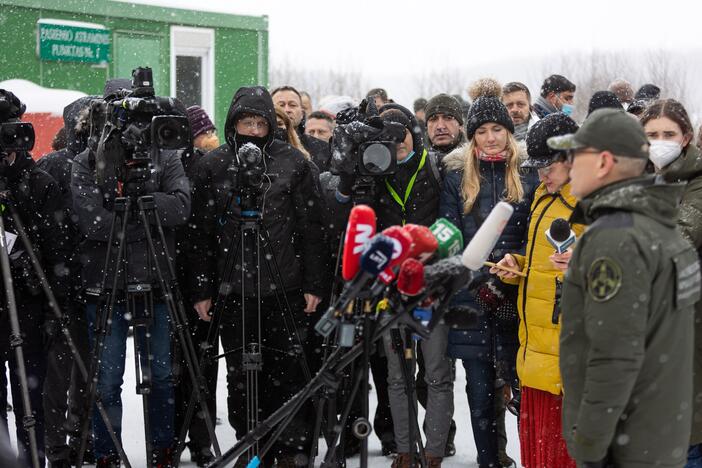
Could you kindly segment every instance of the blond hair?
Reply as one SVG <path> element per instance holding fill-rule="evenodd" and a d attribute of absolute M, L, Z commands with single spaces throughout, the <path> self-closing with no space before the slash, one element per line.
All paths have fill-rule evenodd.
<path fill-rule="evenodd" d="M 464 160 L 463 173 L 461 185 L 461 194 L 463 198 L 463 208 L 464 214 L 468 214 L 472 209 L 475 202 L 480 191 L 480 176 L 478 154 L 478 149 L 473 138 L 465 145 L 461 149 Z M 520 171 L 519 150 L 518 144 L 511 133 L 508 133 L 507 144 L 506 149 L 507 157 L 505 169 L 505 177 L 507 190 L 507 194 L 504 200 L 511 203 L 517 203 L 523 200 L 524 194 Z"/>
<path fill-rule="evenodd" d="M 285 112 L 282 107 L 276 105 L 275 108 L 276 112 L 276 116 L 284 122 L 288 139 L 288 143 L 295 148 L 300 151 L 307 160 L 311 160 L 309 152 L 305 149 L 300 140 L 290 118 Z"/>

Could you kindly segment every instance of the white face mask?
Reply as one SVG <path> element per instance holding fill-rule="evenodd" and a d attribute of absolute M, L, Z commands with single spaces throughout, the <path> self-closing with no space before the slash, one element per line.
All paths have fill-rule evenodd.
<path fill-rule="evenodd" d="M 660 140 L 653 140 L 650 142 L 649 157 L 657 169 L 661 169 L 669 165 L 679 157 L 682 151 L 682 147 L 680 143 L 674 141 Z"/>

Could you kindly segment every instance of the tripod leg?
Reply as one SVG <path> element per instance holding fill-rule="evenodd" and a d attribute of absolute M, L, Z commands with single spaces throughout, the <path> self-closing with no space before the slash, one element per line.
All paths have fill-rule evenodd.
<path fill-rule="evenodd" d="M 149 337 L 153 320 L 153 306 L 149 292 L 143 295 L 134 295 L 127 299 L 128 307 L 125 313 L 132 317 L 134 335 L 133 339 L 136 381 L 136 393 L 142 396 L 146 457 L 147 463 L 152 459 L 153 452 L 150 410 L 152 390 L 152 370 L 151 366 L 152 354 Z M 143 306 L 143 311 L 139 312 L 137 308 Z"/>
<path fill-rule="evenodd" d="M 176 281 L 175 269 L 166 251 L 166 238 L 158 214 L 152 199 L 141 197 L 138 202 L 140 215 L 145 229 L 148 249 L 158 281 L 160 287 L 163 292 L 171 323 L 183 353 L 191 382 L 192 392 L 191 402 L 195 399 L 200 405 L 208 432 L 217 456 L 221 454 L 212 419 L 207 404 L 207 398 L 209 390 L 197 358 L 191 335 L 187 329 L 187 317 L 184 309 L 182 297 Z M 194 409 L 189 403 L 188 409 L 176 451 L 176 463 L 178 463 L 185 439 L 185 432 L 189 427 Z M 160 265 L 160 259 L 165 259 L 173 287 L 166 279 Z M 160 251 L 157 251 L 156 244 L 151 229 L 151 219 L 156 226 Z"/>
<path fill-rule="evenodd" d="M 28 381 L 26 371 L 23 348 L 15 295 L 7 248 L 4 224 L 0 215 L 0 266 L 2 270 L 3 281 L 6 298 L 11 330 L 10 347 L 14 349 L 17 371 L 20 382 L 22 405 L 24 413 L 23 427 L 27 431 L 30 447 L 31 464 L 35 468 L 39 468 L 39 458 L 34 418 L 30 402 Z"/>
<path fill-rule="evenodd" d="M 94 345 L 92 351 L 88 380 L 87 411 L 90 415 L 96 407 L 122 462 L 127 468 L 131 468 L 130 464 L 122 445 L 112 425 L 97 389 L 105 337 L 109 332 L 109 321 L 112 317 L 115 305 L 115 296 L 113 292 L 117 290 L 120 268 L 124 255 L 128 220 L 125 213 L 128 208 L 128 201 L 124 212 L 119 216 L 116 212 L 113 219 L 107 245 L 107 249 L 102 286 L 103 299 L 96 307 L 96 319 L 94 325 Z M 86 417 L 82 429 L 82 436 L 76 464 L 81 467 L 87 444 L 88 438 L 91 434 L 90 427 L 91 417 Z M 111 290 L 106 288 L 107 279 L 110 272 L 114 275 Z M 116 237 L 118 241 L 116 258 L 112 258 L 113 244 Z M 121 226 L 118 234 L 117 226 Z"/>

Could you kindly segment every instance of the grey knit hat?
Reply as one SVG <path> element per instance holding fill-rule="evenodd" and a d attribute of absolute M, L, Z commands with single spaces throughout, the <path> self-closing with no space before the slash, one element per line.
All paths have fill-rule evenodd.
<path fill-rule="evenodd" d="M 447 94 L 442 93 L 431 98 L 427 103 L 425 109 L 425 117 L 427 121 L 434 115 L 439 113 L 451 116 L 458 121 L 460 125 L 463 125 L 463 117 L 461 105 L 454 97 Z"/>

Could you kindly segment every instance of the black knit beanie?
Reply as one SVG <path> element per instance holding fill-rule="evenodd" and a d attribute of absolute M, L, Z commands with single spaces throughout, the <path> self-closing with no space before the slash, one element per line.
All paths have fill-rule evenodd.
<path fill-rule="evenodd" d="M 550 114 L 536 122 L 528 132 L 526 139 L 528 158 L 522 165 L 522 167 L 545 167 L 551 164 L 554 157 L 561 152 L 548 147 L 547 140 L 552 137 L 574 133 L 578 130 L 578 126 L 573 119 L 560 112 Z"/>
<path fill-rule="evenodd" d="M 623 110 L 623 106 L 617 97 L 613 92 L 609 91 L 596 91 L 592 96 L 589 102 L 588 109 L 588 115 L 592 113 L 595 110 L 602 108 L 613 108 Z"/>
<path fill-rule="evenodd" d="M 463 125 L 463 115 L 460 103 L 452 96 L 442 93 L 431 98 L 427 103 L 425 109 L 425 118 L 427 122 L 434 115 L 441 113 L 452 117 L 458 121 L 460 125 Z"/>
<path fill-rule="evenodd" d="M 470 141 L 479 127 L 488 122 L 495 122 L 505 127 L 510 133 L 514 133 L 514 125 L 504 104 L 497 97 L 478 97 L 471 106 L 466 125 L 466 135 Z"/>

